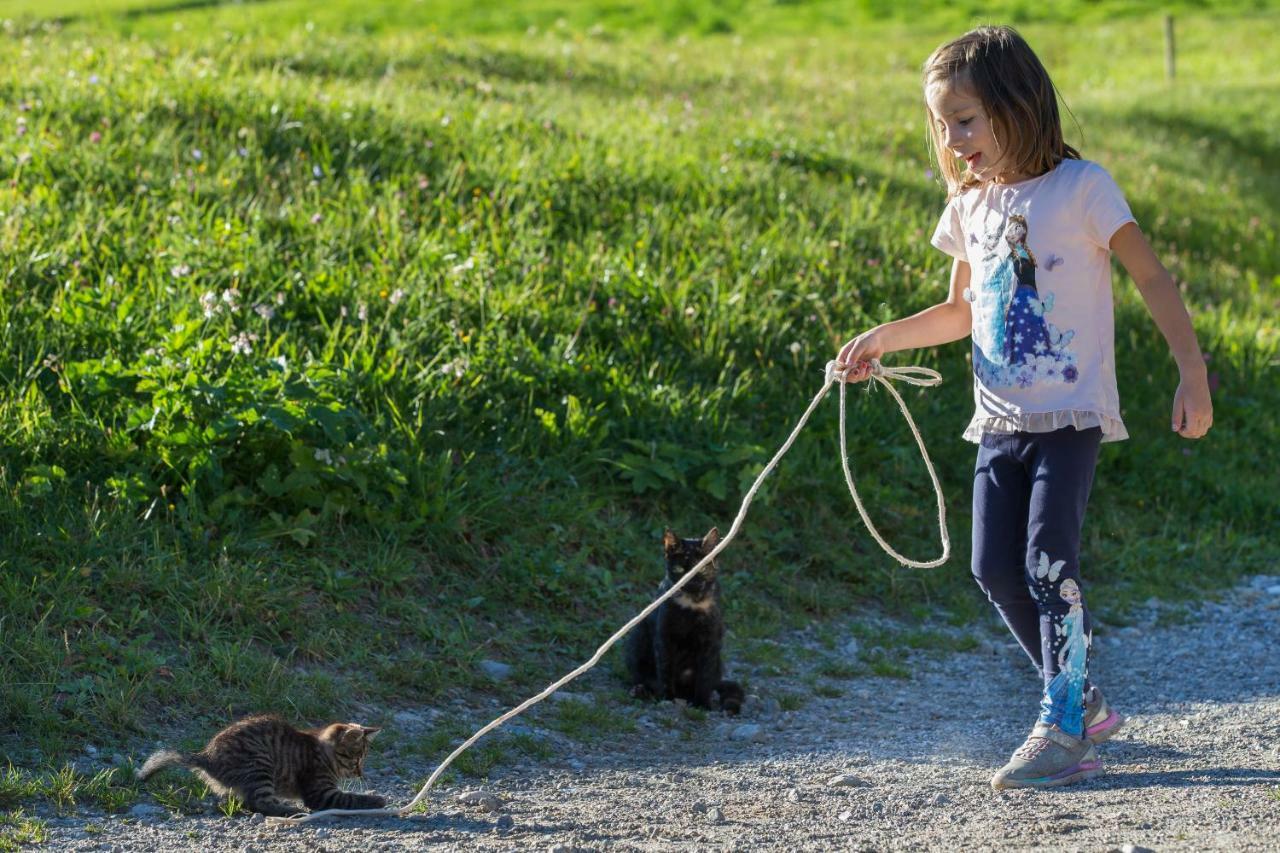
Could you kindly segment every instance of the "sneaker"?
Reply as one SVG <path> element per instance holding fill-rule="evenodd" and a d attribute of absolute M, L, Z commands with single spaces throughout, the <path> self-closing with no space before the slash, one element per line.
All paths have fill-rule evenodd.
<path fill-rule="evenodd" d="M 1112 737 L 1125 724 L 1125 718 L 1109 706 L 1099 688 L 1093 685 L 1085 695 L 1086 704 L 1084 716 L 1085 738 L 1094 744 L 1100 744 Z"/>
<path fill-rule="evenodd" d="M 1076 738 L 1053 726 L 1037 723 L 1025 742 L 1014 753 L 1010 760 L 991 780 L 992 787 L 998 790 L 1008 788 L 1037 788 L 1061 786 L 1092 778 L 1101 774 L 1102 769 L 1092 742 L 1086 738 Z"/>

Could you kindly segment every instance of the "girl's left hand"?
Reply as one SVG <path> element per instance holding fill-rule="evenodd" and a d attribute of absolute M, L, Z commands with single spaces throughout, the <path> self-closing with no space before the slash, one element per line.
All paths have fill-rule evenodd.
<path fill-rule="evenodd" d="M 1213 424 L 1212 402 L 1206 373 L 1202 372 L 1197 375 L 1189 376 L 1183 374 L 1175 394 L 1172 413 L 1172 429 L 1184 438 L 1196 439 L 1204 436 Z"/>

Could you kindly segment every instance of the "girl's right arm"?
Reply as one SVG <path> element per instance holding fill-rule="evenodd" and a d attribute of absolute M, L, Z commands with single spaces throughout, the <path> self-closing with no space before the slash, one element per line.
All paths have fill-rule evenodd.
<path fill-rule="evenodd" d="M 933 346 L 961 339 L 970 334 L 972 322 L 970 304 L 963 296 L 970 284 L 971 268 L 967 262 L 956 259 L 953 263 L 949 292 L 946 300 L 912 316 L 878 326 L 861 334 L 842 346 L 836 360 L 838 370 L 848 366 L 853 367 L 846 376 L 847 381 L 862 381 L 870 377 L 870 359 L 878 359 L 889 352 Z"/>

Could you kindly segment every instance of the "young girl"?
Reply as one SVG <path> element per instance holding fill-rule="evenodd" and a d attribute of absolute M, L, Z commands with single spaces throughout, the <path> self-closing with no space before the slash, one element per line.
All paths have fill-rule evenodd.
<path fill-rule="evenodd" d="M 1114 252 L 1137 286 L 1179 366 L 1181 379 L 1173 399 L 1172 429 L 1185 438 L 1201 438 L 1213 421 L 1205 366 L 1189 317 L 1170 275 L 1157 259 L 1108 173 L 1064 143 L 1054 88 L 1041 63 L 1023 39 L 1008 27 L 982 27 L 938 48 L 924 66 L 926 110 L 934 149 L 950 198 L 930 242 L 953 257 L 948 299 L 918 314 L 873 328 L 844 345 L 836 359 L 850 382 L 868 378 L 871 361 L 891 352 L 946 343 L 971 335 L 976 411 L 963 437 L 979 444 L 973 496 L 972 573 L 1043 677 L 1041 713 L 1026 741 L 991 781 L 995 788 L 1063 785 L 1101 773 L 1094 745 L 1111 736 L 1122 722 L 1087 676 L 1090 623 L 1077 561 L 1081 528 L 1100 443 L 1125 439 L 1115 377 L 1110 257 Z"/>

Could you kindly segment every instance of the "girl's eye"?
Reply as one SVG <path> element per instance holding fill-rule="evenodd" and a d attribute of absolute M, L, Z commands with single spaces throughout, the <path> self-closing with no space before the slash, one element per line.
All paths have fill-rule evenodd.
<path fill-rule="evenodd" d="M 958 123 L 962 126 L 968 126 L 972 122 L 973 118 L 968 118 L 963 120 Z"/>

